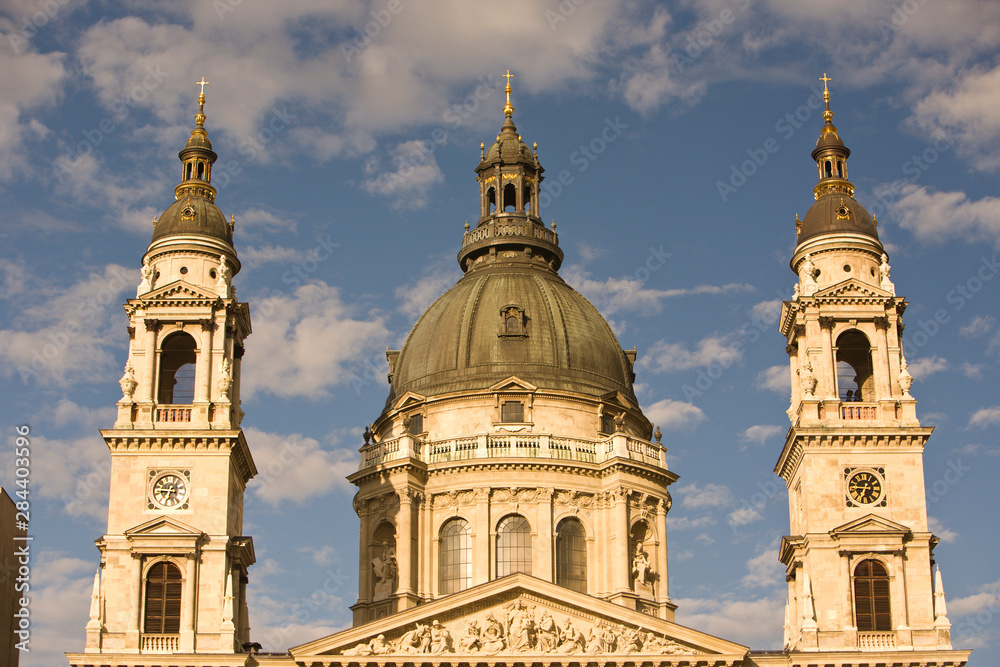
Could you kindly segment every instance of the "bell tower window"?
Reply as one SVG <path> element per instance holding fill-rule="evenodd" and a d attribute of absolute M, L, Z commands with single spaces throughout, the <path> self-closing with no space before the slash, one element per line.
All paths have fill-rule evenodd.
<path fill-rule="evenodd" d="M 154 634 L 177 634 L 180 630 L 180 621 L 182 586 L 182 579 L 180 570 L 170 562 L 158 562 L 150 568 L 146 578 L 144 608 L 144 632 Z"/>
<path fill-rule="evenodd" d="M 503 189 L 503 210 L 506 212 L 515 210 L 517 206 L 517 197 L 516 195 L 517 191 L 513 183 L 506 184 Z"/>
<path fill-rule="evenodd" d="M 492 214 L 495 212 L 497 204 L 496 197 L 496 190 L 494 187 L 490 187 L 487 192 L 487 213 Z"/>
<path fill-rule="evenodd" d="M 160 368 L 158 392 L 158 403 L 183 405 L 193 403 L 194 399 L 196 359 L 196 343 L 189 334 L 178 332 L 168 337 L 162 346 L 160 358 Z"/>
<path fill-rule="evenodd" d="M 531 575 L 531 562 L 532 558 L 530 526 L 525 518 L 517 514 L 508 516 L 501 521 L 497 530 L 496 563 L 496 574 L 497 578 L 520 572 Z"/>
<path fill-rule="evenodd" d="M 867 338 L 859 330 L 849 330 L 838 336 L 836 358 L 838 394 L 841 401 L 863 401 L 874 400 L 874 382 L 871 349 Z"/>
<path fill-rule="evenodd" d="M 556 584 L 581 593 L 587 593 L 587 560 L 586 537 L 583 525 L 579 519 L 571 517 L 560 521 L 557 531 L 556 546 Z"/>
<path fill-rule="evenodd" d="M 890 580 L 885 567 L 880 561 L 873 559 L 865 559 L 855 568 L 854 577 L 854 582 L 856 624 L 859 631 L 892 631 L 890 600 Z"/>
<path fill-rule="evenodd" d="M 204 163 L 199 161 L 198 166 L 198 179 L 203 180 L 204 180 L 205 170 L 205 165 Z"/>

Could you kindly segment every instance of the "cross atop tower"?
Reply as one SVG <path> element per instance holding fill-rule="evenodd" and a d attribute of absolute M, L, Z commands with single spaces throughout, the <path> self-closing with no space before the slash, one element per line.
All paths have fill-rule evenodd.
<path fill-rule="evenodd" d="M 505 90 L 506 94 L 506 103 L 503 110 L 506 116 L 511 117 L 514 110 L 510 100 L 511 89 L 510 80 L 513 77 L 508 68 L 506 74 L 501 75 L 507 79 Z"/>
<path fill-rule="evenodd" d="M 204 77 L 201 77 L 201 81 L 195 83 L 198 85 L 201 87 L 200 93 L 200 96 L 204 96 L 204 86 L 210 84 L 210 82 L 206 81 Z"/>

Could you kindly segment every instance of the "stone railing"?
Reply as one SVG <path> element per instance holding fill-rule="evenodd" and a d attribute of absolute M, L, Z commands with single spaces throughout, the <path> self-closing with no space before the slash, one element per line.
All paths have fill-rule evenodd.
<path fill-rule="evenodd" d="M 864 651 L 871 651 L 894 650 L 896 647 L 896 636 L 895 632 L 889 631 L 874 632 L 868 631 L 862 631 L 858 633 L 858 649 Z"/>
<path fill-rule="evenodd" d="M 173 634 L 143 634 L 141 638 L 141 646 L 140 650 L 142 653 L 161 654 L 176 653 L 179 649 L 179 635 Z"/>
<path fill-rule="evenodd" d="M 368 443 L 361 448 L 360 469 L 412 458 L 428 463 L 438 463 L 473 459 L 516 458 L 557 459 L 590 463 L 601 463 L 618 457 L 626 458 L 666 469 L 664 447 L 659 444 L 629 437 L 623 434 L 615 434 L 603 440 L 594 440 L 554 436 L 550 434 L 525 433 L 521 434 L 481 434 L 441 440 L 422 440 L 408 434 L 385 441 Z"/>
<path fill-rule="evenodd" d="M 871 403 L 871 404 L 847 402 L 842 402 L 840 408 L 840 416 L 842 420 L 874 420 L 878 419 L 878 404 Z"/>
<path fill-rule="evenodd" d="M 190 422 L 192 410 L 190 407 L 185 407 L 167 406 L 165 407 L 157 407 L 155 411 L 155 420 L 158 422 Z"/>

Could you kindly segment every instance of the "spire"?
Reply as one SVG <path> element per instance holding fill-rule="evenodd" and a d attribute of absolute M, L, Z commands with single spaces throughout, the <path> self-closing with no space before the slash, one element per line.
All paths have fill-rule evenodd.
<path fill-rule="evenodd" d="M 831 193 L 853 196 L 854 187 L 848 180 L 846 161 L 851 151 L 845 146 L 832 122 L 833 113 L 830 107 L 830 94 L 828 82 L 833 80 L 825 74 L 819 79 L 824 82 L 824 92 L 823 96 L 825 108 L 823 114 L 824 121 L 816 147 L 812 153 L 813 159 L 817 162 L 819 182 L 814 189 L 814 195 L 817 200 L 824 194 Z"/>
<path fill-rule="evenodd" d="M 195 117 L 195 125 L 185 146 L 179 154 L 182 164 L 182 182 L 174 189 L 177 200 L 184 196 L 199 196 L 214 201 L 216 191 L 211 185 L 211 169 L 218 156 L 212 149 L 212 143 L 204 126 L 206 118 L 204 108 L 206 100 L 204 89 L 210 83 L 203 78 L 194 84 L 201 87 L 198 98 L 198 111 Z"/>
<path fill-rule="evenodd" d="M 507 79 L 505 88 L 506 98 L 506 102 L 503 110 L 506 117 L 510 118 L 514 111 L 514 109 L 511 103 L 511 94 L 512 90 L 509 79 L 513 77 L 508 68 L 506 74 L 502 75 Z"/>

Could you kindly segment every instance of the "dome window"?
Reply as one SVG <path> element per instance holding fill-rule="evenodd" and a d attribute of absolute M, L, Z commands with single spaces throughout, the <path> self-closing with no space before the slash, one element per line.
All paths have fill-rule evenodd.
<path fill-rule="evenodd" d="M 189 204 L 189 205 L 185 207 L 182 211 L 182 220 L 189 220 L 195 217 L 196 212 L 193 206 Z"/>
<path fill-rule="evenodd" d="M 502 338 L 522 338 L 527 337 L 525 318 L 523 309 L 516 305 L 510 304 L 500 310 L 499 336 Z"/>
<path fill-rule="evenodd" d="M 510 183 L 505 185 L 503 191 L 503 211 L 514 211 L 517 207 L 517 192 L 514 184 Z"/>
<path fill-rule="evenodd" d="M 524 423 L 524 404 L 520 401 L 504 401 L 501 406 L 501 421 L 505 423 Z"/>

